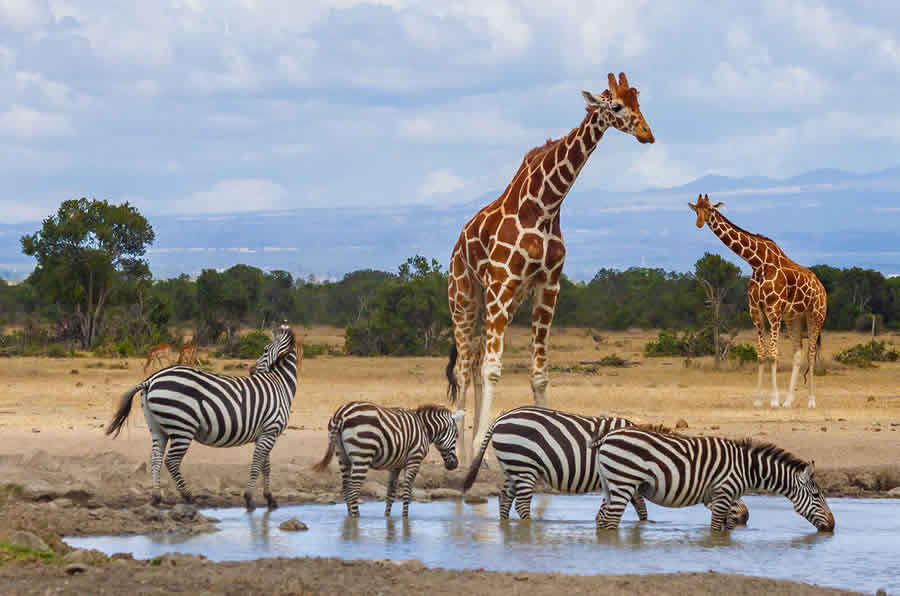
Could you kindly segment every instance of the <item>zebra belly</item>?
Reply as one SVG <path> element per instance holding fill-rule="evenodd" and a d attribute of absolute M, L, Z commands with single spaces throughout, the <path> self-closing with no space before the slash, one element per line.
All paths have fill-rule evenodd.
<path fill-rule="evenodd" d="M 493 441 L 496 456 L 505 476 L 536 475 L 554 489 L 564 493 L 579 494 L 596 491 L 600 486 L 600 478 L 595 461 L 586 452 L 572 459 L 549 455 L 540 450 L 530 449 L 523 446 L 519 436 L 504 437 L 495 433 Z"/>

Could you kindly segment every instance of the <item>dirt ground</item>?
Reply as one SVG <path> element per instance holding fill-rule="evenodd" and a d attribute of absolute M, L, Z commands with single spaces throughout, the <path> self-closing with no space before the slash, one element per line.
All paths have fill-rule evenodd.
<path fill-rule="evenodd" d="M 247 578 L 255 577 L 252 591 L 283 593 L 358 591 L 445 591 L 557 593 L 561 590 L 662 593 L 792 593 L 824 592 L 819 588 L 771 580 L 714 574 L 593 577 L 423 570 L 414 563 L 344 562 L 320 559 L 279 559 L 237 564 L 219 564 L 175 557 L 160 564 L 95 556 L 84 574 L 68 576 L 64 570 L 71 553 L 59 536 L 160 531 L 211 531 L 211 523 L 200 516 L 179 516 L 149 508 L 149 434 L 138 406 L 126 430 L 114 441 L 102 433 L 122 393 L 144 378 L 141 361 L 88 358 L 10 358 L 0 362 L 0 544 L 19 530 L 29 530 L 44 539 L 55 554 L 51 561 L 36 562 L 0 551 L 0 593 L 156 592 L 163 588 L 194 592 L 248 592 Z M 825 334 L 822 357 L 827 374 L 816 377 L 818 409 L 808 410 L 802 380 L 792 409 L 752 408 L 756 379 L 755 366 L 713 368 L 706 358 L 686 364 L 681 358 L 644 358 L 643 348 L 656 332 L 593 333 L 579 329 L 555 329 L 551 345 L 551 406 L 594 415 L 614 414 L 649 423 L 688 422 L 687 433 L 756 438 L 774 443 L 816 463 L 819 481 L 828 496 L 897 496 L 900 479 L 900 363 L 883 363 L 872 369 L 847 368 L 831 360 L 838 349 L 869 340 L 864 334 Z M 361 358 L 321 356 L 304 360 L 289 428 L 273 450 L 273 490 L 281 503 L 340 502 L 337 468 L 318 475 L 308 469 L 325 451 L 327 419 L 341 403 L 360 398 L 395 407 L 445 402 L 444 358 Z M 240 505 L 252 448 L 215 449 L 193 445 L 185 460 L 184 475 L 206 505 Z M 530 402 L 528 339 L 526 330 L 515 329 L 508 335 L 503 375 L 496 392 L 493 414 Z M 417 480 L 416 499 L 454 498 L 465 469 L 447 473 L 432 453 Z M 342 329 L 296 328 L 308 344 L 342 345 Z M 472 492 L 477 496 L 495 495 L 501 480 L 495 467 L 482 473 Z M 209 367 L 218 372 L 245 375 L 248 362 L 208 359 Z M 383 495 L 385 474 L 372 472 L 363 492 L 372 499 Z M 629 367 L 596 367 L 592 362 L 612 353 L 627 359 Z M 788 354 L 783 353 L 778 377 L 783 398 L 790 374 Z M 175 503 L 174 485 L 163 470 L 163 488 L 168 504 Z M 165 565 L 191 565 L 191 574 L 166 572 Z M 900 336 L 878 338 L 900 344 Z M 749 333 L 737 341 L 756 342 Z"/>

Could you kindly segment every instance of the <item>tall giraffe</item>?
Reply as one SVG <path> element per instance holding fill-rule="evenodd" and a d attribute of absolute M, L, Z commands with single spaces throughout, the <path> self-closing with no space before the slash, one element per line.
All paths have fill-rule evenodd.
<path fill-rule="evenodd" d="M 478 448 L 491 418 L 491 406 L 494 387 L 500 378 L 504 332 L 520 304 L 529 296 L 533 296 L 531 384 L 536 405 L 546 405 L 547 369 L 547 339 L 560 289 L 560 280 L 565 254 L 560 225 L 560 206 L 577 176 L 607 128 L 612 127 L 633 135 L 642 143 L 654 143 L 654 137 L 638 106 L 638 91 L 630 87 L 623 72 L 617 81 L 611 72 L 608 76 L 609 88 L 598 96 L 583 90 L 587 113 L 582 122 L 566 136 L 529 151 L 511 182 L 501 196 L 482 209 L 464 226 L 451 255 L 448 289 L 449 306 L 454 326 L 455 341 L 447 368 L 451 404 L 461 396 L 464 410 L 466 392 L 470 383 L 474 383 L 475 407 L 473 450 Z M 459 420 L 460 439 L 468 461 L 472 452 L 464 439 L 464 420 Z"/>
<path fill-rule="evenodd" d="M 747 232 L 734 224 L 718 211 L 724 203 L 710 204 L 708 195 L 701 195 L 696 204 L 687 203 L 697 215 L 696 224 L 699 229 L 705 224 L 733 251 L 749 263 L 753 271 L 748 286 L 749 311 L 758 335 L 758 380 L 755 407 L 762 406 L 762 387 L 764 367 L 768 359 L 771 367 L 773 393 L 770 404 L 772 408 L 780 406 L 776 376 L 779 335 L 782 319 L 785 323 L 793 347 L 793 365 L 788 395 L 782 406 L 791 408 L 802 355 L 802 328 L 805 319 L 807 328 L 808 344 L 807 358 L 809 378 L 808 408 L 816 408 L 814 370 L 820 336 L 827 309 L 827 297 L 825 288 L 813 272 L 789 259 L 774 241 L 764 236 Z M 765 324 L 763 317 L 769 322 L 770 335 L 767 343 L 764 338 Z"/>

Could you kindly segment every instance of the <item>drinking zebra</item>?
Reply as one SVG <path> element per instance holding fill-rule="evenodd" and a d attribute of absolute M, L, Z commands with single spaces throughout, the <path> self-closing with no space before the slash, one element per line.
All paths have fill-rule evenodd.
<path fill-rule="evenodd" d="M 229 447 L 255 442 L 248 484 L 244 494 L 247 510 L 253 510 L 252 492 L 261 471 L 264 483 L 264 494 L 269 510 L 277 507 L 270 485 L 270 451 L 287 424 L 296 387 L 299 367 L 303 352 L 302 341 L 297 342 L 291 329 L 284 324 L 258 360 L 255 374 L 248 377 L 224 376 L 186 366 L 173 366 L 157 372 L 122 396 L 118 410 L 106 430 L 106 434 L 118 435 L 130 412 L 134 395 L 141 390 L 141 404 L 152 439 L 151 465 L 153 485 L 152 504 L 161 502 L 160 469 L 164 452 L 166 466 L 185 502 L 193 502 L 193 494 L 186 484 L 180 471 L 182 459 L 193 440 L 212 447 Z"/>
<path fill-rule="evenodd" d="M 820 531 L 833 531 L 835 520 L 814 478 L 814 462 L 806 462 L 776 446 L 747 439 L 739 440 L 711 437 L 692 437 L 680 435 L 661 428 L 625 427 L 598 437 L 593 441 L 605 499 L 597 518 L 597 528 L 616 528 L 627 503 L 638 494 L 656 504 L 671 507 L 680 507 L 702 503 L 712 510 L 712 531 L 730 530 L 736 522 L 729 512 L 747 488 L 781 493 L 791 500 L 796 510 Z"/>
<path fill-rule="evenodd" d="M 343 494 L 350 517 L 359 517 L 358 504 L 360 488 L 369 468 L 390 470 L 385 509 L 385 516 L 390 516 L 398 480 L 403 482 L 403 517 L 408 517 L 409 502 L 414 480 L 431 443 L 437 447 L 448 470 L 454 470 L 458 464 L 456 452 L 457 432 L 456 421 L 462 416 L 462 412 L 451 413 L 448 409 L 440 406 L 426 405 L 413 410 L 398 408 L 385 408 L 369 402 L 352 402 L 339 407 L 328 424 L 329 442 L 324 458 L 312 468 L 318 472 L 325 471 L 336 450 L 341 471 Z"/>
<path fill-rule="evenodd" d="M 537 480 L 542 479 L 554 489 L 562 492 L 580 494 L 598 490 L 602 485 L 591 440 L 612 430 L 632 426 L 632 422 L 624 418 L 586 416 L 535 406 L 522 406 L 509 411 L 496 418 L 490 427 L 464 481 L 463 490 L 468 491 L 476 480 L 488 445 L 492 442 L 504 476 L 504 484 L 500 494 L 500 519 L 508 519 L 513 502 L 521 519 L 531 519 L 531 502 Z M 644 500 L 638 493 L 631 500 L 641 522 L 647 520 L 647 510 Z M 735 523 L 746 523 L 749 515 L 743 503 L 739 501 L 734 510 Z"/>

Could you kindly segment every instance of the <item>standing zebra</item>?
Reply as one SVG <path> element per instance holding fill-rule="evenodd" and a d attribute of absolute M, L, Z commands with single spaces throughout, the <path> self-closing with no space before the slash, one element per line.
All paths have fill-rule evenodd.
<path fill-rule="evenodd" d="M 597 528 L 616 528 L 627 503 L 638 494 L 657 504 L 670 507 L 681 507 L 702 503 L 712 510 L 711 530 L 716 531 L 730 530 L 734 525 L 734 518 L 728 513 L 747 488 L 781 493 L 791 500 L 796 510 L 820 531 L 832 532 L 836 522 L 814 479 L 814 461 L 808 463 L 773 445 L 749 440 L 735 440 L 713 437 L 688 437 L 657 428 L 630 427 L 612 431 L 595 439 L 596 457 L 602 480 L 605 500 L 597 517 Z"/>
<path fill-rule="evenodd" d="M 504 485 L 500 495 L 500 519 L 508 519 L 513 502 L 521 519 L 531 519 L 531 503 L 537 479 L 541 478 L 556 490 L 567 493 L 581 494 L 598 490 L 602 485 L 591 440 L 612 430 L 632 426 L 632 422 L 624 418 L 584 416 L 536 406 L 522 406 L 509 411 L 496 418 L 489 428 L 465 479 L 463 489 L 468 491 L 475 482 L 488 446 L 493 441 L 494 450 L 504 475 Z M 646 504 L 640 494 L 635 494 L 631 500 L 641 522 L 647 520 Z M 746 523 L 749 515 L 743 502 L 739 501 L 734 509 L 735 523 Z"/>
<path fill-rule="evenodd" d="M 448 470 L 457 468 L 456 442 L 458 434 L 456 423 L 463 412 L 452 413 L 442 406 L 426 405 L 413 410 L 398 408 L 385 408 L 369 402 L 351 402 L 339 407 L 328 424 L 329 444 L 323 459 L 312 467 L 314 471 L 323 472 L 337 450 L 341 470 L 343 494 L 350 517 L 359 517 L 358 501 L 361 484 L 369 468 L 390 470 L 385 509 L 385 516 L 390 516 L 398 480 L 403 474 L 403 517 L 408 517 L 409 502 L 414 480 L 431 443 L 437 447 Z"/>
<path fill-rule="evenodd" d="M 152 504 L 161 502 L 160 469 L 167 442 L 169 446 L 165 459 L 166 466 L 186 502 L 193 502 L 193 497 L 180 472 L 181 462 L 192 440 L 214 447 L 229 447 L 255 442 L 255 448 L 244 498 L 248 510 L 253 510 L 252 492 L 262 471 L 265 497 L 270 510 L 278 507 L 270 488 L 270 451 L 287 424 L 297 384 L 299 366 L 303 353 L 302 341 L 298 343 L 291 329 L 284 324 L 257 362 L 257 373 L 248 377 L 223 376 L 186 366 L 173 366 L 157 372 L 123 395 L 117 412 L 105 432 L 118 435 L 130 412 L 134 395 L 141 390 L 141 403 L 152 439 L 151 465 L 153 482 Z"/>
<path fill-rule="evenodd" d="M 493 441 L 494 450 L 504 475 L 504 484 L 500 496 L 500 519 L 508 519 L 513 502 L 521 519 L 531 519 L 531 502 L 537 480 L 541 478 L 556 490 L 579 494 L 598 490 L 600 486 L 595 457 L 590 446 L 592 437 L 633 424 L 624 418 L 584 416 L 537 406 L 522 406 L 509 411 L 497 417 L 487 430 L 485 437 L 464 481 L 463 490 L 468 491 L 475 482 L 488 446 Z M 632 501 L 641 521 L 647 519 L 646 505 L 639 494 Z"/>

